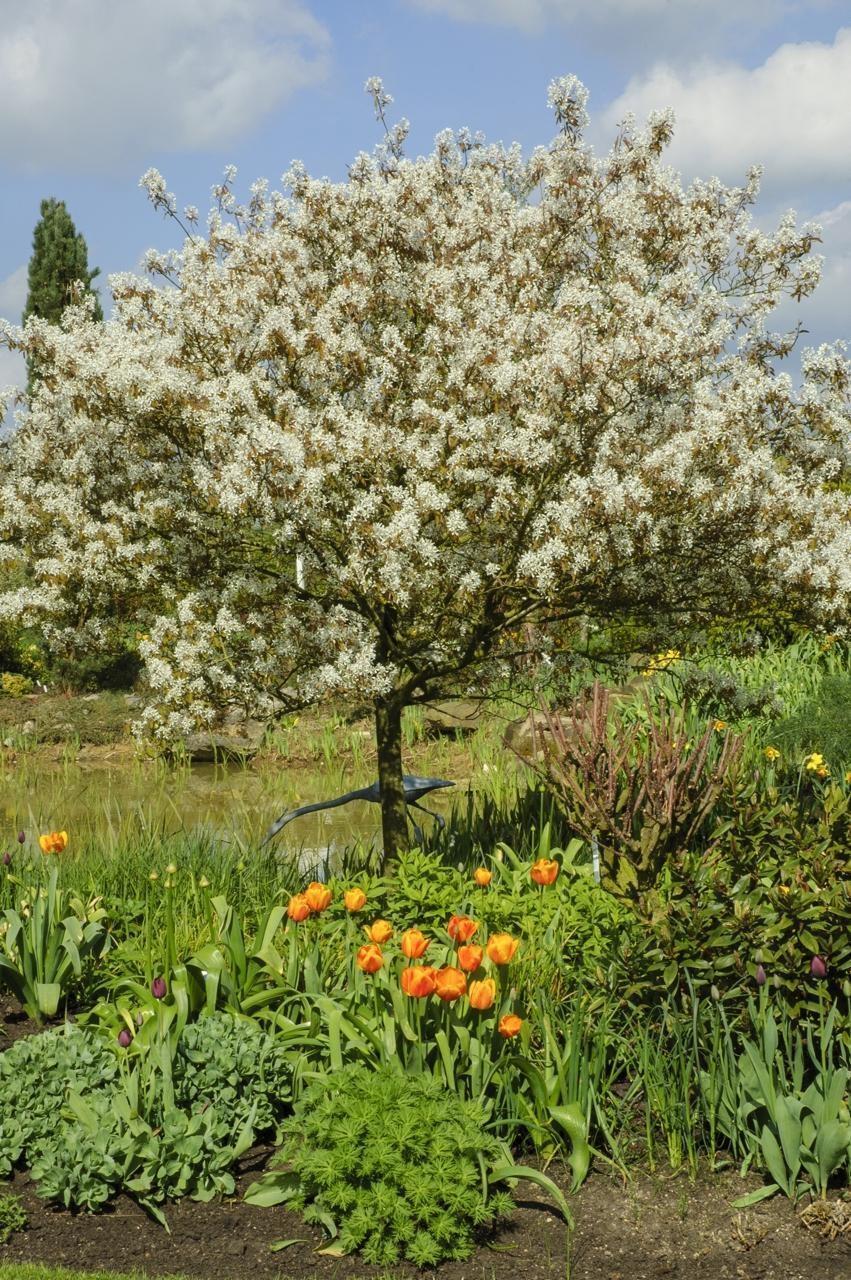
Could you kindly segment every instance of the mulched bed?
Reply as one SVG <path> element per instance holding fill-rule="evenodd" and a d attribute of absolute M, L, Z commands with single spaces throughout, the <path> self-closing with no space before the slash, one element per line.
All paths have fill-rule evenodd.
<path fill-rule="evenodd" d="M 565 1228 L 539 1190 L 521 1182 L 516 1190 L 517 1207 L 510 1222 L 468 1262 L 438 1268 L 440 1280 L 566 1280 L 656 1280 L 661 1277 L 688 1280 L 847 1280 L 851 1274 L 851 1228 L 830 1239 L 806 1228 L 787 1201 L 777 1198 L 740 1213 L 730 1203 L 759 1182 L 727 1174 L 690 1183 L 687 1178 L 636 1173 L 627 1184 L 596 1172 L 572 1201 L 578 1227 L 569 1247 Z M 0 1248 L 0 1262 L 33 1262 L 117 1271 L 140 1269 L 152 1277 L 181 1273 L 198 1280 L 254 1280 L 319 1277 L 341 1280 L 377 1280 L 389 1273 L 352 1259 L 338 1259 L 316 1253 L 325 1243 L 319 1231 L 304 1226 L 299 1216 L 281 1208 L 261 1209 L 244 1204 L 239 1197 L 202 1204 L 185 1200 L 168 1207 L 169 1235 L 130 1199 L 121 1196 L 106 1213 L 92 1215 L 53 1208 L 38 1197 L 28 1175 L 19 1172 L 7 1187 L 22 1196 L 30 1226 Z M 249 1154 L 242 1163 L 237 1192 L 241 1195 L 268 1158 L 268 1147 Z M 11 1004 L 0 1002 L 0 1020 L 12 1037 L 27 1033 L 27 1025 Z M 302 1241 L 280 1252 L 270 1252 L 272 1242 L 293 1239 Z M 401 1265 L 391 1273 L 406 1278 L 422 1274 Z M 551 1167 L 550 1174 L 564 1186 L 568 1179 Z"/>
<path fill-rule="evenodd" d="M 0 990 L 0 1052 L 9 1047 L 14 1041 L 36 1033 L 41 1029 L 37 1023 L 25 1014 L 17 1000 Z"/>

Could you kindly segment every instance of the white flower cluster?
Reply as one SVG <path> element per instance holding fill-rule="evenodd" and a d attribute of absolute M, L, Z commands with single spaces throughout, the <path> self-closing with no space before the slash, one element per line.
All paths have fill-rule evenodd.
<path fill-rule="evenodd" d="M 379 157 L 358 156 L 344 184 L 313 179 L 295 164 L 281 194 L 255 182 L 247 206 L 235 203 L 233 169 L 215 189 L 206 235 L 195 230 L 179 253 L 149 256 L 155 279 L 113 276 L 114 317 L 99 325 L 82 305 L 68 309 L 60 328 L 32 318 L 24 331 L 6 325 L 1 340 L 36 357 L 43 379 L 19 422 L 0 481 L 0 565 L 25 556 L 32 585 L 0 593 L 0 617 L 50 617 L 57 632 L 135 605 L 147 636 L 142 648 L 154 697 L 143 718 L 146 730 L 164 739 L 207 723 L 223 701 L 311 700 L 331 691 L 365 698 L 421 696 L 501 652 L 529 621 L 671 616 L 684 626 L 774 602 L 837 626 L 851 595 L 849 503 L 849 364 L 838 346 L 808 354 L 799 391 L 774 365 L 784 341 L 767 324 L 783 295 L 805 296 L 818 282 L 817 231 L 785 219 L 773 236 L 760 233 L 749 218 L 759 174 L 733 190 L 712 179 L 685 187 L 663 160 L 672 121 L 658 114 L 642 129 L 627 121 L 609 155 L 597 158 L 581 139 L 587 94 L 572 77 L 549 90 L 560 136 L 527 158 L 468 133 L 440 135 L 431 156 L 407 161 L 391 129 Z M 163 177 L 151 170 L 142 181 L 154 205 L 177 217 Z M 390 98 L 376 80 L 367 84 L 381 118 Z"/>

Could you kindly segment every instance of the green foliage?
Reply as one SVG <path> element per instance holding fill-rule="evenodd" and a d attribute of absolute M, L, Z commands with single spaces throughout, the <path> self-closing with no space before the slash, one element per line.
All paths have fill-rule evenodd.
<path fill-rule="evenodd" d="M 0 1057 L 0 1172 L 7 1172 L 23 1157 L 44 1197 L 92 1210 L 101 1207 L 119 1190 L 127 1191 L 164 1222 L 159 1206 L 164 1200 L 186 1195 L 202 1200 L 234 1190 L 232 1165 L 260 1133 L 273 1131 L 288 1101 L 290 1073 L 286 1042 L 273 1040 L 253 1022 L 218 1013 L 184 1029 L 173 1046 L 167 1034 L 139 1035 L 127 1054 L 101 1032 L 70 1027 L 17 1043 Z"/>
<path fill-rule="evenodd" d="M 784 754 L 799 763 L 808 753 L 816 751 L 824 756 L 832 770 L 840 774 L 851 765 L 851 675 L 844 673 L 824 675 L 816 694 L 803 703 L 798 710 L 779 721 L 772 730 L 772 740 Z"/>
<path fill-rule="evenodd" d="M 64 310 L 74 299 L 75 286 L 81 283 L 84 293 L 94 298 L 94 319 L 103 320 L 103 313 L 97 293 L 91 286 L 100 270 L 88 268 L 88 253 L 85 239 L 78 233 L 63 201 L 51 198 L 42 200 L 40 208 L 41 216 L 33 232 L 33 250 L 28 269 L 28 294 L 22 318 L 23 324 L 31 316 L 36 316 L 58 325 Z M 30 391 L 38 377 L 36 361 L 28 361 Z"/>
<path fill-rule="evenodd" d="M 5 1244 L 13 1233 L 25 1229 L 28 1224 L 28 1217 L 19 1197 L 13 1194 L 3 1193 L 0 1197 L 0 1245 Z"/>
<path fill-rule="evenodd" d="M 115 1089 L 118 1070 L 116 1056 L 102 1040 L 67 1024 L 61 1031 L 52 1031 L 19 1040 L 0 1055 L 0 1176 L 7 1176 L 22 1156 L 28 1157 L 50 1139 L 56 1128 L 69 1088 L 83 1095 L 100 1088 L 109 1091 Z"/>
<path fill-rule="evenodd" d="M 718 832 L 713 852 L 692 851 L 663 877 L 649 905 L 648 929 L 641 935 L 628 964 L 630 981 L 625 994 L 639 1000 L 642 986 L 650 999 L 662 986 L 675 991 L 687 975 L 704 996 L 713 984 L 724 994 L 737 987 L 753 991 L 757 965 L 762 965 L 775 999 L 795 1017 L 807 1010 L 818 1012 L 824 990 L 837 999 L 851 964 L 851 817 L 848 792 L 837 786 L 813 785 L 795 800 L 782 799 L 776 791 L 751 788 L 738 794 L 735 811 Z M 827 961 L 827 978 L 819 983 L 810 976 L 810 962 L 815 955 Z"/>
<path fill-rule="evenodd" d="M 58 871 L 53 867 L 46 887 L 30 889 L 28 897 L 19 909 L 6 908 L 0 931 L 0 983 L 12 990 L 29 1015 L 39 1021 L 56 1015 L 62 1000 L 81 977 L 86 962 L 99 956 L 108 948 L 109 938 L 103 923 L 104 910 L 94 906 L 88 908 L 68 892 L 57 887 Z"/>
<path fill-rule="evenodd" d="M 359 1251 L 367 1262 L 388 1266 L 404 1258 L 420 1267 L 434 1266 L 444 1260 L 469 1258 L 475 1248 L 475 1231 L 488 1227 L 513 1208 L 509 1194 L 492 1191 L 495 1173 L 499 1174 L 505 1155 L 502 1145 L 483 1130 L 485 1115 L 478 1104 L 462 1101 L 429 1077 L 408 1077 L 389 1069 L 373 1071 L 354 1065 L 320 1081 L 305 1094 L 283 1127 L 287 1140 L 280 1155 L 287 1171 L 270 1173 L 250 1188 L 247 1199 L 254 1204 L 288 1203 L 304 1212 L 305 1221 L 323 1225 L 345 1253 Z"/>
<path fill-rule="evenodd" d="M 786 1015 L 777 1020 L 771 1008 L 758 1011 L 751 1002 L 749 1020 L 758 1034 L 740 1039 L 738 1049 L 726 1022 L 719 1028 L 705 1069 L 700 1072 L 700 1086 L 714 1119 L 715 1128 L 729 1143 L 744 1172 L 752 1165 L 765 1171 L 772 1180 L 767 1186 L 738 1202 L 744 1206 L 780 1190 L 793 1201 L 808 1192 L 825 1197 L 832 1177 L 841 1168 L 851 1173 L 851 1116 L 848 1105 L 848 1087 L 851 1076 L 851 1056 L 834 1030 L 836 1010 L 832 1009 L 815 1035 L 810 1027 L 803 1036 L 795 1032 Z"/>
<path fill-rule="evenodd" d="M 0 696 L 19 698 L 31 692 L 33 687 L 33 681 L 28 677 L 20 673 L 12 673 L 5 671 L 0 674 Z"/>

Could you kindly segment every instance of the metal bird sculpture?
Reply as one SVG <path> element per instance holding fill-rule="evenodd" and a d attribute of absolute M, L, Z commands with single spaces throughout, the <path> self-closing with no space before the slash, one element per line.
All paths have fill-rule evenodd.
<path fill-rule="evenodd" d="M 310 813 L 343 805 L 355 800 L 363 800 L 377 804 L 381 802 L 380 783 L 377 781 L 367 787 L 354 790 L 336 798 L 304 805 L 282 815 L 272 825 L 261 843 L 261 847 L 271 841 L 291 820 Z M 418 803 L 421 798 L 438 789 L 454 786 L 454 782 L 432 778 L 404 775 L 403 780 L 404 800 L 407 805 L 417 808 L 435 818 L 441 830 L 445 825 L 445 821 L 440 815 L 433 813 Z"/>

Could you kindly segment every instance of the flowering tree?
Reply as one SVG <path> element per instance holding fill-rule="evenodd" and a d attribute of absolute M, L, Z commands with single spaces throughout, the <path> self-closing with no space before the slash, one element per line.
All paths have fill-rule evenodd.
<path fill-rule="evenodd" d="M 78 632 L 97 644 L 117 601 L 137 596 L 152 611 L 143 647 L 151 693 L 142 724 L 161 740 L 209 723 L 226 701 L 305 703 L 330 694 L 367 698 L 375 707 L 385 851 L 405 841 L 400 721 L 404 705 L 434 697 L 507 651 L 528 622 L 667 618 L 673 633 L 775 604 L 836 626 L 851 588 L 849 498 L 840 485 L 849 457 L 848 367 L 837 349 L 807 355 L 800 389 L 772 364 L 794 341 L 768 333 L 765 319 L 786 292 L 800 299 L 817 285 L 816 231 L 785 219 L 773 235 L 761 234 L 750 219 L 759 173 L 735 190 L 713 180 L 684 187 L 662 158 L 673 127 L 669 115 L 653 116 L 644 130 L 627 120 L 609 154 L 597 159 L 583 140 L 585 92 L 572 78 L 550 88 L 559 135 L 530 157 L 447 131 L 426 159 L 403 158 L 404 124 L 390 129 L 376 156 L 358 155 L 344 184 L 312 179 L 297 165 L 286 175 L 284 196 L 255 183 L 248 207 L 236 207 L 228 174 L 204 235 L 189 229 L 181 252 L 150 257 L 151 279 L 113 276 L 114 316 L 101 326 L 82 302 L 67 311 L 60 329 L 33 318 L 24 331 L 6 327 L 6 342 L 38 360 L 43 379 L 20 420 L 0 504 L 7 555 L 25 547 L 33 586 L 0 596 L 0 613 L 51 618 L 58 639 L 72 605 Z M 179 217 L 161 176 L 142 179 L 154 204 Z M 369 83 L 382 121 L 388 96 Z"/>

